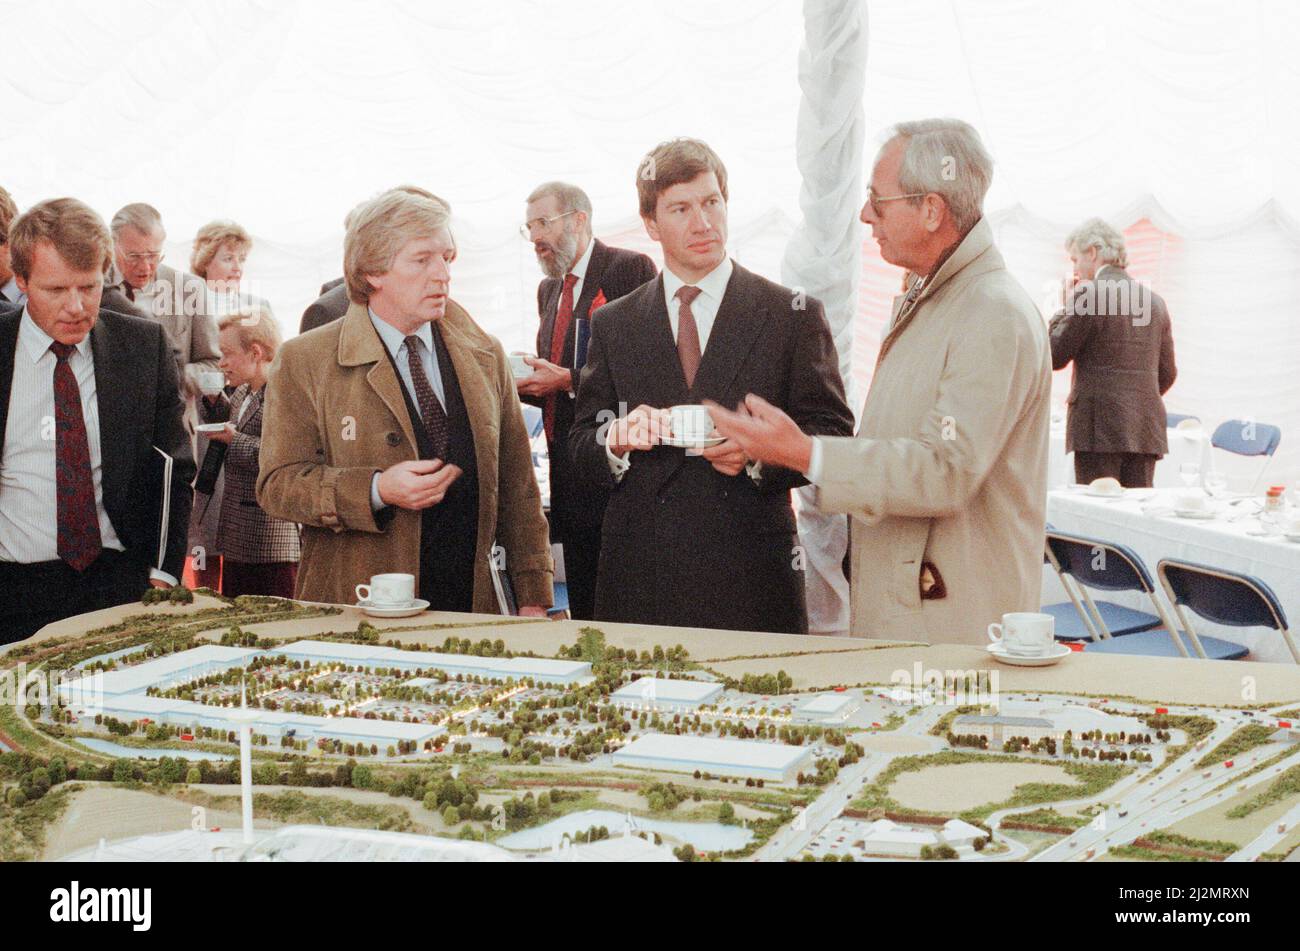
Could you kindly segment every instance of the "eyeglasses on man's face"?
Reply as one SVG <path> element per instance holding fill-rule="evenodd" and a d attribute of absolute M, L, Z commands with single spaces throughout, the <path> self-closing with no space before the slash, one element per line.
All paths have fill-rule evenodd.
<path fill-rule="evenodd" d="M 520 226 L 519 231 L 522 237 L 527 240 L 532 240 L 533 232 L 537 230 L 548 230 L 554 222 L 577 213 L 576 210 L 548 217 L 540 217 L 529 220 Z"/>
<path fill-rule="evenodd" d="M 165 253 L 161 252 L 131 252 L 123 255 L 126 261 L 130 264 L 159 264 L 165 257 Z"/>
<path fill-rule="evenodd" d="M 905 199 L 924 197 L 927 193 L 911 193 L 888 196 L 877 196 L 872 188 L 868 186 L 867 193 L 867 201 L 876 217 L 882 216 L 883 212 L 880 206 L 882 203 L 895 201 Z"/>

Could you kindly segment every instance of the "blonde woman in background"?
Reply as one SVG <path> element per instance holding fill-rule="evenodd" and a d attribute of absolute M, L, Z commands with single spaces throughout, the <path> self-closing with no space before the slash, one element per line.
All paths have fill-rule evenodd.
<path fill-rule="evenodd" d="M 292 598 L 300 554 L 298 525 L 267 515 L 257 503 L 255 491 L 259 468 L 264 396 L 269 371 L 280 344 L 279 330 L 269 308 L 253 305 L 219 319 L 220 367 L 234 391 L 225 405 L 204 401 L 205 422 L 225 421 L 225 429 L 209 434 L 211 440 L 228 445 L 224 466 L 225 484 L 221 501 L 215 542 L 222 553 L 222 593 L 231 597 L 254 594 Z"/>
<path fill-rule="evenodd" d="M 270 307 L 264 300 L 240 291 L 246 262 L 253 245 L 251 237 L 240 224 L 227 220 L 214 220 L 201 227 L 195 236 L 190 262 L 192 272 L 205 281 L 207 289 L 207 312 L 215 321 L 244 307 Z M 218 475 L 210 496 L 198 491 L 192 512 L 189 536 L 190 563 L 195 586 L 221 590 L 222 553 L 216 539 L 218 518 L 221 510 L 225 468 Z M 229 410 L 228 400 L 230 387 L 225 394 L 202 395 L 200 413 L 204 418 L 224 419 Z M 196 460 L 201 464 L 209 446 L 208 434 L 198 433 L 196 437 Z"/>

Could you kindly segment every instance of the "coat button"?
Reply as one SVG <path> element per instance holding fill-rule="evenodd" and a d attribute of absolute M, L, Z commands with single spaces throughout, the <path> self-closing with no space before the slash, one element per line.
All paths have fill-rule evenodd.
<path fill-rule="evenodd" d="M 392 447 L 400 446 L 401 442 L 401 437 L 399 433 L 395 432 L 390 432 L 386 434 L 387 444 Z"/>

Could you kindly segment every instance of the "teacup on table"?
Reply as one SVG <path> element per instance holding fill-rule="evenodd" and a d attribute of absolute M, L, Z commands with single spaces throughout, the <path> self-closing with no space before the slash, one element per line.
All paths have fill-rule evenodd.
<path fill-rule="evenodd" d="M 670 407 L 669 411 L 673 438 L 684 443 L 701 443 L 710 438 L 714 428 L 714 424 L 707 408 L 702 405 L 685 404 Z"/>
<path fill-rule="evenodd" d="M 1177 513 L 1202 514 L 1209 512 L 1209 505 L 1206 496 L 1198 491 L 1181 491 L 1174 494 L 1174 508 Z"/>
<path fill-rule="evenodd" d="M 387 573 L 372 576 L 369 584 L 358 584 L 355 589 L 358 600 L 376 607 L 406 607 L 415 601 L 415 575 L 402 573 Z"/>
<path fill-rule="evenodd" d="M 1040 656 L 1050 651 L 1054 646 L 1054 617 L 1049 614 L 1033 612 L 1015 612 L 1002 615 L 1001 623 L 995 622 L 989 625 L 988 634 L 991 641 L 1002 646 L 1008 653 L 1024 656 Z"/>

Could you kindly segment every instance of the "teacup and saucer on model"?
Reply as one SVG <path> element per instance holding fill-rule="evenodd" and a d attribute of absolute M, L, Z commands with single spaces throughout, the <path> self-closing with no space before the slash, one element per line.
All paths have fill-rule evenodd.
<path fill-rule="evenodd" d="M 1057 643 L 1054 638 L 1054 618 L 1050 614 L 1031 612 L 1004 613 L 1001 621 L 989 625 L 988 635 L 992 643 L 986 649 L 993 657 L 1001 662 L 1017 666 L 1048 666 L 1056 663 L 1072 652 L 1068 646 Z"/>
<path fill-rule="evenodd" d="M 366 615 L 379 618 L 401 618 L 421 613 L 429 607 L 429 602 L 415 597 L 415 579 L 413 575 L 400 573 L 388 573 L 372 576 L 369 584 L 358 584 L 355 588 L 359 606 Z"/>
<path fill-rule="evenodd" d="M 713 435 L 714 424 L 706 406 L 682 404 L 669 408 L 671 433 L 659 439 L 662 445 L 698 451 L 722 443 L 725 438 Z"/>

